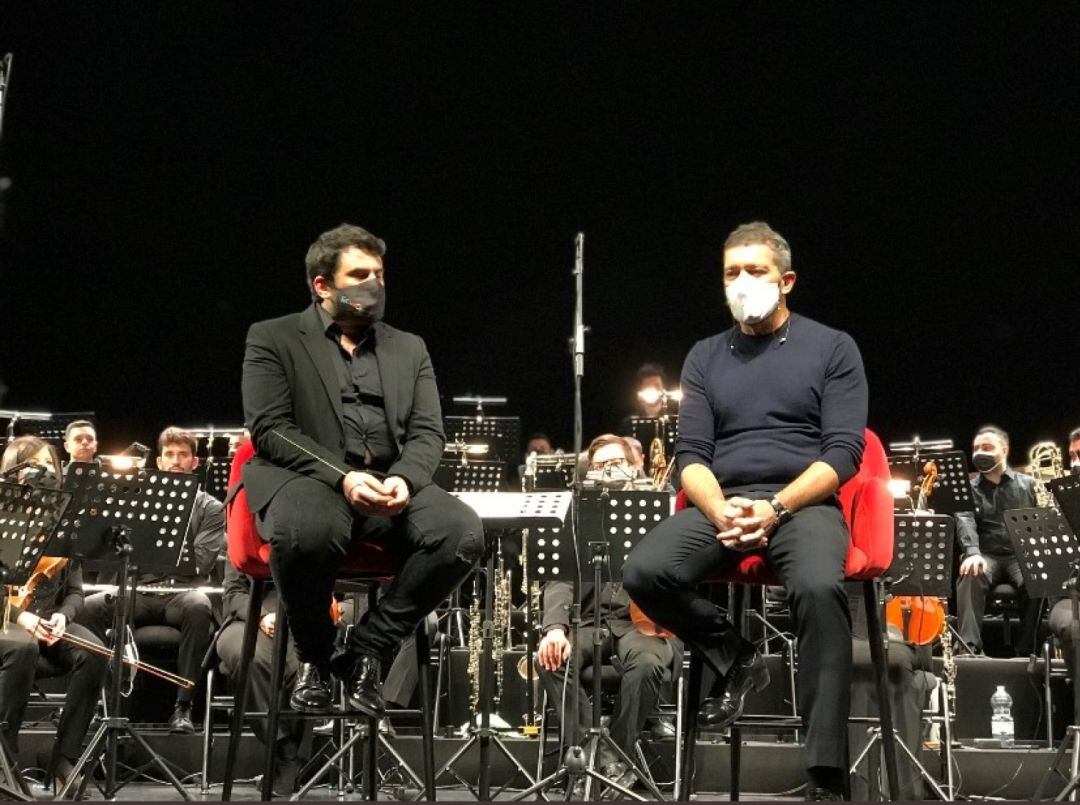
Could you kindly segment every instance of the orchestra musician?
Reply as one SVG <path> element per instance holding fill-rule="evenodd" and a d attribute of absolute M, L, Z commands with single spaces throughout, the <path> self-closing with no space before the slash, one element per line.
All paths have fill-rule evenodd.
<path fill-rule="evenodd" d="M 163 576 L 159 573 L 143 573 L 137 581 L 137 585 L 161 587 L 161 591 L 134 593 L 131 623 L 133 628 L 156 624 L 174 626 L 180 630 L 178 661 L 178 675 L 196 683 L 196 688 L 179 688 L 169 726 L 171 732 L 192 734 L 195 730 L 192 714 L 192 700 L 201 676 L 201 664 L 212 639 L 214 629 L 212 603 L 207 595 L 195 588 L 209 585 L 217 560 L 225 545 L 224 510 L 220 502 L 200 488 L 197 493 L 194 508 L 188 529 L 188 536 L 195 560 L 195 574 Z M 169 472 L 192 473 L 198 466 L 197 441 L 192 433 L 176 427 L 166 427 L 158 437 L 157 469 Z M 111 626 L 115 599 L 113 593 L 99 592 L 88 597 L 80 620 L 103 638 Z M 100 573 L 99 583 L 113 584 L 117 582 L 116 573 Z"/>
<path fill-rule="evenodd" d="M 95 643 L 100 642 L 89 630 L 74 622 L 83 605 L 82 574 L 78 562 L 42 556 L 31 577 L 38 583 L 22 611 L 12 608 L 13 621 L 0 632 L 0 720 L 3 724 L 3 736 L 12 751 L 17 751 L 19 734 L 34 680 L 39 674 L 39 660 L 44 659 L 43 675 L 71 674 L 51 756 L 51 773 L 57 790 L 64 786 L 78 758 L 93 715 L 108 665 L 107 657 L 63 640 L 65 633 Z M 33 468 L 40 468 L 45 478 L 58 483 L 61 476 L 61 462 L 56 448 L 37 437 L 23 435 L 8 444 L 0 461 L 0 471 L 7 471 L 26 461 Z M 0 604 L 6 614 L 14 592 L 0 586 Z M 16 478 L 21 482 L 27 481 L 32 471 L 27 467 Z"/>
<path fill-rule="evenodd" d="M 631 758 L 636 757 L 634 746 L 647 720 L 655 715 L 664 671 L 671 666 L 676 653 L 682 654 L 677 639 L 641 633 L 631 619 L 629 598 L 622 584 L 604 583 L 600 592 L 601 625 L 592 623 L 594 585 L 586 582 L 582 587 L 582 621 L 584 629 L 580 631 L 582 668 L 594 664 L 592 629 L 606 628 L 604 655 L 610 656 L 620 671 L 620 687 L 610 730 L 611 739 Z M 569 621 L 573 594 L 571 582 L 553 581 L 543 585 L 542 638 L 538 647 L 539 675 L 548 692 L 549 701 L 561 702 L 563 683 L 579 685 L 579 725 L 583 731 L 591 725 L 591 705 L 589 696 L 580 686 L 578 674 L 571 674 L 568 682 L 564 668 L 570 658 Z M 593 439 L 587 450 L 589 472 L 603 475 L 610 479 L 630 482 L 638 475 L 631 448 L 622 437 L 608 434 Z M 609 747 L 602 744 L 599 753 L 599 765 L 604 776 L 626 787 L 634 783 L 634 774 Z M 572 701 L 568 691 L 566 702 Z"/>
<path fill-rule="evenodd" d="M 294 710 L 325 713 L 332 706 L 330 672 L 344 682 L 347 707 L 379 718 L 385 709 L 379 673 L 418 623 L 466 577 L 483 553 L 483 528 L 472 510 L 431 482 L 445 445 L 438 391 L 429 355 L 422 339 L 382 322 L 385 299 L 384 242 L 360 227 L 344 224 L 319 236 L 306 254 L 307 286 L 313 302 L 300 313 L 254 324 L 247 335 L 242 387 L 245 418 L 258 454 L 244 466 L 242 481 L 261 535 L 271 543 L 271 571 L 290 618 L 300 665 L 290 701 Z M 333 653 L 334 627 L 326 606 L 343 556 L 352 539 L 376 543 L 401 563 L 377 610 L 352 629 L 345 648 Z"/>
<path fill-rule="evenodd" d="M 1004 511 L 1035 506 L 1034 479 L 1029 475 L 1015 471 L 1008 465 L 1009 437 L 1005 431 L 993 425 L 984 425 L 974 436 L 972 462 L 978 474 L 970 482 L 975 511 L 956 513 L 956 537 L 963 552 L 956 589 L 959 636 L 975 655 L 981 655 L 983 647 L 982 625 L 988 591 L 996 584 L 1008 583 L 1016 589 L 1022 614 L 1020 633 L 1015 645 L 1016 652 L 1023 656 L 1031 653 L 1034 643 L 1039 602 L 1029 600 L 1026 594 L 1021 569 L 1004 522 Z"/>
<path fill-rule="evenodd" d="M 852 337 L 789 311 L 788 298 L 796 281 L 787 240 L 763 222 L 740 225 L 723 244 L 723 288 L 736 326 L 695 344 L 684 363 L 676 459 L 690 506 L 662 522 L 635 547 L 624 569 L 624 583 L 631 597 L 651 619 L 692 645 L 718 677 L 718 695 L 705 701 L 698 722 L 715 730 L 731 724 L 741 715 L 745 695 L 768 684 L 769 674 L 763 658 L 697 587 L 701 581 L 738 561 L 744 550 L 763 550 L 786 590 L 799 645 L 798 699 L 806 728 L 807 799 L 842 799 L 847 783 L 847 733 L 852 668 L 851 621 L 843 584 L 849 537 L 837 497 L 838 488 L 858 471 L 864 443 L 868 393 L 861 357 Z"/>
<path fill-rule="evenodd" d="M 64 447 L 72 462 L 91 462 L 95 459 L 98 448 L 98 444 L 95 425 L 88 420 L 83 419 L 70 422 L 65 428 Z"/>

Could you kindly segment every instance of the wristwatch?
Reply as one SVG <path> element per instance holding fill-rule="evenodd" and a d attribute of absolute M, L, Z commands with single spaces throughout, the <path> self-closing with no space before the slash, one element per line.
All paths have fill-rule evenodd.
<path fill-rule="evenodd" d="M 780 526 L 793 519 L 793 514 L 777 497 L 772 497 L 769 502 L 776 513 L 776 525 Z"/>

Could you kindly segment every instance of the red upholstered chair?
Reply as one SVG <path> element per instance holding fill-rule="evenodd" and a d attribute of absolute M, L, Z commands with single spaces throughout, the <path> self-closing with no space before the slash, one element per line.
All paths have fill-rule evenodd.
<path fill-rule="evenodd" d="M 898 791 L 895 739 L 887 690 L 886 661 L 875 580 L 890 566 L 893 556 L 893 500 L 887 485 L 890 475 L 885 451 L 878 437 L 868 428 L 865 432 L 865 448 L 858 473 L 840 488 L 839 498 L 851 536 L 846 566 L 846 580 L 863 582 L 870 650 L 878 687 L 879 713 L 890 793 Z M 696 714 L 700 706 L 702 667 L 701 657 L 691 650 L 686 726 L 677 800 L 689 800 L 697 734 Z M 742 557 L 737 565 L 708 580 L 708 584 L 732 583 L 739 585 L 779 585 L 779 580 L 768 564 L 763 552 L 751 552 Z M 739 798 L 740 732 L 737 721 L 731 732 L 731 798 Z M 680 492 L 676 504 L 677 511 L 688 506 L 684 493 Z"/>
<path fill-rule="evenodd" d="M 239 669 L 223 789 L 223 800 L 230 800 L 236 756 L 245 715 L 248 672 L 254 652 L 266 583 L 271 579 L 270 562 L 271 547 L 258 533 L 255 514 L 249 510 L 241 476 L 243 465 L 255 455 L 253 443 L 247 442 L 237 449 L 230 471 L 226 529 L 229 560 L 237 570 L 251 577 L 252 584 Z M 423 738 L 424 784 L 427 799 L 435 800 L 433 725 L 431 715 L 429 639 L 421 623 L 415 634 L 420 687 Z M 374 585 L 391 580 L 398 569 L 378 546 L 353 542 L 338 573 L 343 580 L 369 582 Z M 288 640 L 288 621 L 280 595 L 277 608 L 271 681 L 271 690 L 282 688 Z M 375 767 L 377 740 L 377 719 L 369 718 L 364 761 L 364 785 L 366 798 L 375 801 L 378 781 Z M 272 796 L 274 740 L 267 740 L 261 799 L 269 800 Z M 277 735 L 279 700 L 275 699 L 267 715 L 266 736 Z"/>

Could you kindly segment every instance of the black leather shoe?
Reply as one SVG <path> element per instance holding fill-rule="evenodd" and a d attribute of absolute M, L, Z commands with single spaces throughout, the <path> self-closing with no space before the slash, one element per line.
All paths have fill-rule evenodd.
<path fill-rule="evenodd" d="M 843 795 L 826 788 L 808 785 L 806 790 L 805 801 L 844 801 Z"/>
<path fill-rule="evenodd" d="M 301 663 L 290 698 L 290 704 L 293 710 L 303 713 L 314 714 L 322 714 L 329 713 L 332 708 L 332 693 L 328 678 L 324 679 L 322 672 L 313 663 Z"/>
<path fill-rule="evenodd" d="M 351 677 L 344 682 L 346 706 L 350 709 L 377 718 L 382 718 L 385 713 L 385 703 L 381 693 L 381 670 L 379 660 L 369 655 L 360 655 L 355 664 Z"/>
<path fill-rule="evenodd" d="M 730 670 L 725 681 L 722 694 L 705 702 L 698 714 L 698 721 L 701 726 L 713 729 L 721 729 L 727 727 L 741 716 L 747 694 L 752 690 L 756 692 L 763 689 L 769 684 L 770 676 L 764 657 L 752 647 L 748 652 L 742 654 Z"/>
<path fill-rule="evenodd" d="M 672 719 L 666 716 L 656 717 L 656 719 L 648 730 L 653 740 L 662 740 L 673 739 L 677 737 L 676 730 Z"/>
<path fill-rule="evenodd" d="M 191 715 L 191 704 L 178 702 L 169 721 L 169 733 L 194 734 L 195 728 Z"/>

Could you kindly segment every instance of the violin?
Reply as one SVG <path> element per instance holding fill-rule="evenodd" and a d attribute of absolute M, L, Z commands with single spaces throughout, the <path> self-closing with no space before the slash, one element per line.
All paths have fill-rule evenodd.
<path fill-rule="evenodd" d="M 69 558 L 43 556 L 39 560 L 32 573 L 24 585 L 15 588 L 8 598 L 9 606 L 20 611 L 26 611 L 44 594 L 45 598 L 54 593 L 58 575 L 69 562 Z"/>
<path fill-rule="evenodd" d="M 17 588 L 17 592 L 9 595 L 8 606 L 19 611 L 27 611 L 40 598 L 47 598 L 52 595 L 60 573 L 70 560 L 66 558 L 56 557 L 41 557 L 25 585 Z M 125 654 L 122 661 L 126 665 L 135 669 L 144 671 L 186 689 L 195 688 L 192 681 L 144 662 L 133 659 Z M 58 639 L 98 654 L 112 658 L 113 651 L 92 641 L 64 632 Z M 50 624 L 42 619 L 41 623 L 47 630 Z"/>
<path fill-rule="evenodd" d="M 668 639 L 676 637 L 673 633 L 659 626 L 646 615 L 635 602 L 631 600 L 629 608 L 632 623 L 640 634 L 647 636 Z"/>

